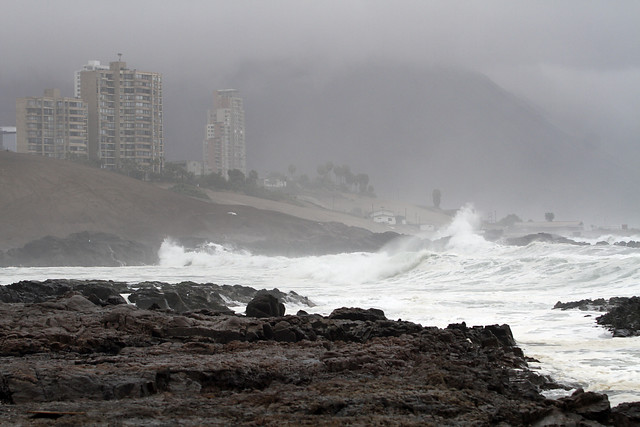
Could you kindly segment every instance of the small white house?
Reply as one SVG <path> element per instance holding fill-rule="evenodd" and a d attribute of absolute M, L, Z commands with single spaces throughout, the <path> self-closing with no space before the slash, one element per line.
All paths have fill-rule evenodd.
<path fill-rule="evenodd" d="M 265 178 L 262 182 L 263 187 L 268 188 L 285 188 L 287 185 L 287 181 L 282 179 L 276 178 Z"/>
<path fill-rule="evenodd" d="M 378 211 L 373 211 L 370 215 L 374 222 L 379 223 L 390 225 L 396 225 L 396 218 L 395 214 L 391 211 L 387 210 L 380 210 Z"/>

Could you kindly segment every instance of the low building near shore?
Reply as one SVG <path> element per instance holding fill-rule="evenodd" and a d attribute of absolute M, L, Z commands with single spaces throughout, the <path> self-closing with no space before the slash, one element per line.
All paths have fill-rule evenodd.
<path fill-rule="evenodd" d="M 16 127 L 0 127 L 0 150 L 6 150 L 15 152 L 17 151 L 16 136 Z"/>
<path fill-rule="evenodd" d="M 393 211 L 387 210 L 379 210 L 371 213 L 370 216 L 374 222 L 383 224 L 392 225 L 396 225 L 397 221 L 396 220 L 396 216 Z"/>

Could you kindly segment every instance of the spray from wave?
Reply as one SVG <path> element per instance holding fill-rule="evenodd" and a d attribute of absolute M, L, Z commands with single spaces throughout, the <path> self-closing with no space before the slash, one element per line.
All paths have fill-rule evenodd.
<path fill-rule="evenodd" d="M 481 224 L 481 219 L 479 214 L 475 209 L 472 204 L 466 204 L 458 211 L 450 224 L 446 227 L 438 232 L 436 236 L 442 238 L 450 237 L 446 247 L 449 249 L 457 251 L 471 252 L 490 248 L 493 245 L 478 234 Z"/>
<path fill-rule="evenodd" d="M 268 276 L 283 277 L 292 282 L 312 280 L 318 283 L 356 285 L 377 282 L 393 278 L 399 278 L 419 268 L 428 268 L 433 259 L 439 257 L 437 247 L 431 241 L 413 237 L 399 239 L 387 245 L 377 253 L 362 252 L 293 258 L 256 255 L 246 251 L 236 251 L 213 242 L 193 249 L 186 249 L 171 239 L 165 239 L 158 253 L 161 267 L 200 267 L 209 268 L 213 271 L 233 267 L 245 269 L 259 269 Z M 477 234 L 480 223 L 480 217 L 471 204 L 460 209 L 450 224 L 440 232 L 439 236 L 448 242 L 443 249 L 450 252 L 469 253 L 488 248 L 492 245 Z"/>

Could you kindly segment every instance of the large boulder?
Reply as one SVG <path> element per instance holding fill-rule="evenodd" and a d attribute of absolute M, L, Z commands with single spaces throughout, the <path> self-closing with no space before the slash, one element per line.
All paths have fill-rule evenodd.
<path fill-rule="evenodd" d="M 258 293 L 248 304 L 245 312 L 248 317 L 264 318 L 269 317 L 277 317 L 284 316 L 285 312 L 285 307 L 283 303 L 281 303 L 279 299 L 268 293 Z"/>

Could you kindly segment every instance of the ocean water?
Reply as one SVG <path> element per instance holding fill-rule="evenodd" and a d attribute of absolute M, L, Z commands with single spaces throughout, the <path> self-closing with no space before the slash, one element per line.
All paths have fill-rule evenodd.
<path fill-rule="evenodd" d="M 581 246 L 535 243 L 525 247 L 506 246 L 486 241 L 476 233 L 478 221 L 472 209 L 462 209 L 449 227 L 440 233 L 451 236 L 447 247 L 439 249 L 417 249 L 408 242 L 392 244 L 377 253 L 352 253 L 294 258 L 261 256 L 230 251 L 213 243 L 199 250 L 188 251 L 166 239 L 161 248 L 159 265 L 139 267 L 97 268 L 0 268 L 0 286 L 26 279 L 41 280 L 52 278 L 108 279 L 133 283 L 148 280 L 171 282 L 192 281 L 294 291 L 311 299 L 315 306 L 287 306 L 287 313 L 295 313 L 299 308 L 313 313 L 328 314 L 334 309 L 345 306 L 383 309 L 388 318 L 408 320 L 427 326 L 445 327 L 451 323 L 466 322 L 468 326 L 508 323 L 525 354 L 538 360 L 531 367 L 575 388 L 607 393 L 612 405 L 627 401 L 640 401 L 640 337 L 614 339 L 609 331 L 595 324 L 595 318 L 603 313 L 574 310 L 553 310 L 555 302 L 640 295 L 640 249 L 612 246 Z M 616 241 L 613 236 L 602 236 L 591 241 L 605 240 Z M 239 305 L 232 308 L 241 313 L 245 308 Z M 631 236 L 625 240 L 640 240 L 640 236 Z"/>

